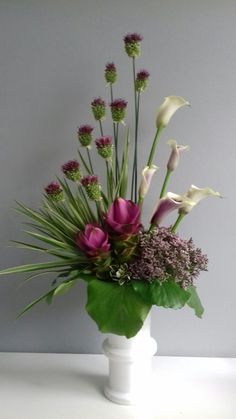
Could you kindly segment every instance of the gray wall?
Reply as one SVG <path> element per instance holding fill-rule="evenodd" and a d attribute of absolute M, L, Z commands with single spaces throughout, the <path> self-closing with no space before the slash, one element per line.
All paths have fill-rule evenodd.
<path fill-rule="evenodd" d="M 183 222 L 179 231 L 185 237 L 193 236 L 195 242 L 210 256 L 209 272 L 202 274 L 198 282 L 199 293 L 205 306 L 205 314 L 202 320 L 196 319 L 190 310 L 175 311 L 160 309 L 153 309 L 153 335 L 159 343 L 159 353 L 167 355 L 222 356 L 236 356 L 235 321 L 236 308 L 235 299 L 236 288 L 235 277 L 235 209 L 236 205 L 234 173 L 235 164 L 236 68 L 236 2 L 232 0 L 178 0 L 122 0 L 118 1 L 100 0 L 30 0 L 0 0 L 0 164 L 1 194 L 0 206 L 1 240 L 0 268 L 40 260 L 37 255 L 6 246 L 11 239 L 23 239 L 21 220 L 11 209 L 16 199 L 36 208 L 40 203 L 42 186 L 52 179 L 62 163 L 75 156 L 77 146 L 75 132 L 77 125 L 84 122 L 92 122 L 88 108 L 90 99 L 98 95 L 106 96 L 107 92 L 103 82 L 103 69 L 106 62 L 114 59 L 118 66 L 120 78 L 116 88 L 117 96 L 126 98 L 132 104 L 131 79 L 131 63 L 123 52 L 122 36 L 129 31 L 139 31 L 144 37 L 139 65 L 151 71 L 150 87 L 143 97 L 140 136 L 143 164 L 154 133 L 155 109 L 165 95 L 178 94 L 190 100 L 192 107 L 178 112 L 163 134 L 156 163 L 161 167 L 145 206 L 146 218 L 150 213 L 158 194 L 168 153 L 167 138 L 174 137 L 179 143 L 191 145 L 189 153 L 182 156 L 181 164 L 170 182 L 169 189 L 181 193 L 192 183 L 201 186 L 210 186 L 223 193 L 225 200 L 210 199 L 203 202 Z M 86 298 L 85 287 L 81 283 L 69 294 L 56 300 L 52 307 L 41 305 L 20 320 L 14 319 L 23 306 L 47 289 L 51 278 L 37 279 L 22 287 L 22 277 L 0 277 L 0 351 L 84 352 L 96 353 L 100 351 L 101 336 L 83 308 Z"/>

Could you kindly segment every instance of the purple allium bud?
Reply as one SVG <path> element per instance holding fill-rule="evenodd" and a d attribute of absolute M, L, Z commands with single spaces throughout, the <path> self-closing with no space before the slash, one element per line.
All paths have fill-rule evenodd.
<path fill-rule="evenodd" d="M 98 177 L 94 175 L 86 175 L 88 176 L 84 176 L 81 180 L 81 182 L 86 191 L 87 194 L 90 199 L 94 201 L 100 201 L 101 199 L 101 195 L 100 186 L 98 182 Z"/>
<path fill-rule="evenodd" d="M 49 198 L 53 201 L 58 202 L 62 200 L 63 198 L 63 190 L 59 184 L 58 182 L 52 182 L 48 184 L 44 189 L 48 197 Z"/>
<path fill-rule="evenodd" d="M 98 121 L 102 120 L 105 116 L 106 104 L 104 100 L 99 97 L 97 98 L 95 98 L 91 103 L 92 112 L 95 119 L 96 120 Z"/>
<path fill-rule="evenodd" d="M 113 100 L 114 101 L 110 103 L 112 118 L 113 121 L 118 123 L 122 121 L 123 121 L 124 117 L 125 117 L 125 113 L 127 105 L 127 102 L 123 99 L 119 99 L 121 98 Z"/>
<path fill-rule="evenodd" d="M 141 42 L 143 38 L 140 34 L 134 33 L 130 33 L 132 34 L 128 34 L 123 38 L 124 40 L 125 46 L 125 50 L 128 56 L 134 58 L 139 56 L 140 54 L 140 42 Z"/>
<path fill-rule="evenodd" d="M 149 77 L 150 75 L 148 71 L 146 70 L 141 70 L 137 73 L 135 83 L 135 88 L 137 92 L 141 92 L 144 91 L 147 86 Z"/>
<path fill-rule="evenodd" d="M 91 144 L 92 138 L 92 132 L 94 128 L 89 125 L 80 125 L 82 126 L 78 127 L 78 138 L 82 146 L 87 147 Z"/>
<path fill-rule="evenodd" d="M 97 147 L 98 154 L 105 159 L 110 159 L 112 156 L 112 138 L 109 136 L 104 136 L 95 140 L 96 147 Z"/>
<path fill-rule="evenodd" d="M 115 82 L 117 78 L 117 72 L 115 64 L 112 61 L 111 63 L 107 63 L 105 69 L 105 78 L 106 82 L 111 84 L 115 83 Z"/>
<path fill-rule="evenodd" d="M 66 163 L 62 165 L 61 170 L 62 168 L 62 171 L 67 178 L 73 181 L 79 181 L 81 177 L 81 174 L 79 168 L 79 164 L 77 160 L 71 160 Z"/>

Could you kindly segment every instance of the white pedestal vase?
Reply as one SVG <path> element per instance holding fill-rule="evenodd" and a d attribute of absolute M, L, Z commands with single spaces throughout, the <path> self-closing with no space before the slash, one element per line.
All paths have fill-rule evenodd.
<path fill-rule="evenodd" d="M 150 336 L 151 316 L 150 312 L 142 327 L 135 337 L 127 339 L 127 337 L 110 334 L 103 343 L 103 350 L 109 361 L 109 374 L 108 381 L 104 390 L 105 396 L 110 400 L 116 403 L 128 405 L 131 404 L 136 404 L 141 397 L 142 401 L 149 392 L 149 384 L 151 387 L 152 363 L 153 355 L 156 353 L 157 347 L 156 341 Z"/>

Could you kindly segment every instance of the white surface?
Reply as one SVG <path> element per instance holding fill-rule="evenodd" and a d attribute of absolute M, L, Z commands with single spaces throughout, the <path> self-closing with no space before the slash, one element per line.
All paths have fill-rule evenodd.
<path fill-rule="evenodd" d="M 173 419 L 177 418 L 188 419 L 236 419 L 236 359 L 210 358 L 154 357 L 155 382 L 153 387 L 154 395 L 152 406 L 140 402 L 140 406 L 119 406 L 107 400 L 103 395 L 103 389 L 108 371 L 108 364 L 106 358 L 102 355 L 50 354 L 34 354 L 0 353 L 0 419 L 7 419 L 134 419 Z"/>

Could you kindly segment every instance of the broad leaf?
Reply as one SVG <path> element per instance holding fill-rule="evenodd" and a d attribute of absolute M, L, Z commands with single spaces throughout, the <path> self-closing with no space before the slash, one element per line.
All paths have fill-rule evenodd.
<path fill-rule="evenodd" d="M 161 307 L 177 309 L 182 308 L 190 298 L 190 293 L 185 290 L 172 280 L 168 280 L 162 282 L 154 281 L 150 283 L 145 284 L 144 282 L 140 281 L 134 281 L 133 286 L 134 290 L 147 302 Z"/>
<path fill-rule="evenodd" d="M 142 326 L 145 319 L 150 309 L 151 305 L 142 300 L 130 284 L 120 285 L 116 283 L 106 282 L 96 279 L 88 282 L 88 299 L 86 309 L 88 313 L 97 324 L 100 331 L 106 333 L 113 333 L 119 335 L 123 335 L 129 338 L 135 336 Z"/>
<path fill-rule="evenodd" d="M 200 318 L 202 318 L 202 315 L 204 311 L 204 309 L 202 305 L 199 297 L 196 290 L 196 287 L 192 285 L 193 286 L 188 287 L 187 291 L 190 293 L 190 297 L 188 301 L 187 300 L 187 305 L 194 310 L 196 316 Z"/>

